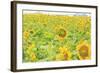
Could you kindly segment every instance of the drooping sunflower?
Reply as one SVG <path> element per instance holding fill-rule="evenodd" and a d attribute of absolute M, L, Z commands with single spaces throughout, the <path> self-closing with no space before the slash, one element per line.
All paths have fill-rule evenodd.
<path fill-rule="evenodd" d="M 82 60 L 91 59 L 91 52 L 90 45 L 85 42 L 80 43 L 79 46 L 78 44 L 76 48 L 78 55 L 79 59 Z"/>
<path fill-rule="evenodd" d="M 56 60 L 70 60 L 71 59 L 71 55 L 70 51 L 66 48 L 64 47 L 60 47 L 59 50 L 59 54 L 56 55 Z"/>

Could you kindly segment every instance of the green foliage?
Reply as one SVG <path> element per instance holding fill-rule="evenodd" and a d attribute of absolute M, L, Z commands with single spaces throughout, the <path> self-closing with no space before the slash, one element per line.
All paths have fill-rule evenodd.
<path fill-rule="evenodd" d="M 90 43 L 91 37 L 90 33 L 92 32 L 90 32 L 91 28 L 90 30 L 91 25 L 89 24 L 91 24 L 90 17 L 88 16 L 71 16 L 65 15 L 67 16 L 63 15 L 54 15 L 35 13 L 31 14 L 32 13 L 28 14 L 23 14 L 23 46 L 22 44 L 23 48 L 23 62 L 32 62 L 49 61 L 55 61 L 56 59 L 57 54 L 59 54 L 59 49 L 60 47 L 64 47 L 68 48 L 68 49 L 72 55 L 70 60 L 79 60 L 79 58 L 77 54 L 76 47 L 79 43 L 81 40 L 86 41 L 87 41 L 89 45 Z M 34 56 L 29 56 L 32 55 Z"/>

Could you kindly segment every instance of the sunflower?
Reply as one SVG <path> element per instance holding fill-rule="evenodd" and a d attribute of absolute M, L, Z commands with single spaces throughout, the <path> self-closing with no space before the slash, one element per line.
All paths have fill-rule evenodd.
<path fill-rule="evenodd" d="M 67 48 L 61 47 L 59 49 L 59 54 L 56 55 L 56 60 L 70 60 L 71 58 L 71 54 Z"/>
<path fill-rule="evenodd" d="M 62 28 L 61 27 L 58 31 L 58 36 L 62 38 L 64 38 L 66 35 L 66 30 Z"/>
<path fill-rule="evenodd" d="M 56 28 L 56 35 L 57 33 L 56 37 L 58 40 L 62 40 L 66 37 L 67 33 L 67 32 L 64 27 L 58 27 L 60 28 Z"/>
<path fill-rule="evenodd" d="M 90 17 L 86 16 L 81 16 L 78 23 L 78 29 L 81 31 L 85 30 L 85 28 L 90 27 L 90 20 L 91 22 Z"/>
<path fill-rule="evenodd" d="M 77 47 L 77 49 L 78 55 L 80 60 L 90 59 L 91 53 L 90 49 L 90 45 L 85 42 L 80 43 Z"/>
<path fill-rule="evenodd" d="M 56 55 L 56 61 L 65 60 L 64 55 L 61 53 L 60 53 Z"/>
<path fill-rule="evenodd" d="M 35 48 L 35 44 L 33 43 L 31 44 L 29 44 L 26 50 L 25 50 L 27 55 L 31 55 L 29 54 L 33 53 L 33 48 Z"/>
<path fill-rule="evenodd" d="M 34 52 L 33 51 L 30 55 L 31 61 L 35 61 L 36 60 L 36 56 Z"/>
<path fill-rule="evenodd" d="M 35 61 L 36 60 L 36 56 L 34 52 L 33 53 L 32 49 L 27 49 L 26 52 L 26 54 L 29 60 L 31 61 Z"/>
<path fill-rule="evenodd" d="M 28 31 L 24 31 L 24 34 L 23 32 L 24 39 L 27 39 L 29 36 L 29 32 Z"/>
<path fill-rule="evenodd" d="M 36 48 L 35 47 L 35 43 L 31 43 L 33 44 L 29 44 L 28 49 Z"/>

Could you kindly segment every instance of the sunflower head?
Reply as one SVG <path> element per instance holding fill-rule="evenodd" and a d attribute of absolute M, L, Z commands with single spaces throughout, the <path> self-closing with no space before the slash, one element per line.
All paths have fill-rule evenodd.
<path fill-rule="evenodd" d="M 28 31 L 24 31 L 24 34 L 23 32 L 24 39 L 27 39 L 29 36 L 29 32 Z"/>
<path fill-rule="evenodd" d="M 33 51 L 30 55 L 31 61 L 35 61 L 36 60 L 36 56 L 34 52 Z"/>
<path fill-rule="evenodd" d="M 71 54 L 67 48 L 61 47 L 59 49 L 59 54 L 57 54 L 56 59 L 57 60 L 70 60 L 71 58 Z"/>
<path fill-rule="evenodd" d="M 34 53 L 31 49 L 27 49 L 26 52 L 27 57 L 26 58 L 31 61 L 32 61 L 32 62 L 36 60 L 36 56 L 35 51 Z"/>
<path fill-rule="evenodd" d="M 62 40 L 66 37 L 67 33 L 67 32 L 64 27 L 60 26 L 62 27 L 57 28 L 56 31 L 56 36 L 58 40 Z"/>
<path fill-rule="evenodd" d="M 66 30 L 62 28 L 60 28 L 58 32 L 58 36 L 64 38 L 66 35 Z"/>
<path fill-rule="evenodd" d="M 82 43 L 81 43 L 77 46 L 77 50 L 78 54 L 80 60 L 90 59 L 90 54 L 91 56 L 90 49 L 90 45 L 85 42 Z"/>
<path fill-rule="evenodd" d="M 31 43 L 30 45 L 29 43 L 28 49 L 36 48 L 35 47 L 35 43 Z"/>

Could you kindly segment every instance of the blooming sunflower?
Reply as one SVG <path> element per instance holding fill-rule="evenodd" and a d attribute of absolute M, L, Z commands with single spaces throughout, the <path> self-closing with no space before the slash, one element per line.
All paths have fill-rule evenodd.
<path fill-rule="evenodd" d="M 80 60 L 90 59 L 91 54 L 90 45 L 85 42 L 82 43 L 81 43 L 76 47 L 77 49 L 78 55 Z"/>
<path fill-rule="evenodd" d="M 28 49 L 31 49 L 35 47 L 35 43 L 31 43 L 33 44 L 29 44 Z"/>
<path fill-rule="evenodd" d="M 35 61 L 36 60 L 36 56 L 34 52 L 33 51 L 30 55 L 31 61 Z"/>
<path fill-rule="evenodd" d="M 58 36 L 62 38 L 64 38 L 66 35 L 66 30 L 62 28 L 61 27 L 58 31 Z"/>
<path fill-rule="evenodd" d="M 58 27 L 60 28 L 56 28 L 56 33 L 57 35 L 56 36 L 58 40 L 62 40 L 66 37 L 67 33 L 67 32 L 64 27 Z"/>
<path fill-rule="evenodd" d="M 25 51 L 27 55 L 31 55 L 29 54 L 33 53 L 33 49 L 35 46 L 35 44 L 33 42 L 31 45 L 30 43 Z"/>
<path fill-rule="evenodd" d="M 59 49 L 59 54 L 56 55 L 56 60 L 70 60 L 71 58 L 71 54 L 67 48 L 61 47 Z"/>
<path fill-rule="evenodd" d="M 56 55 L 56 61 L 58 61 L 65 60 L 64 55 L 61 53 L 60 53 Z"/>
<path fill-rule="evenodd" d="M 24 39 L 27 39 L 29 36 L 29 32 L 28 31 L 24 31 L 24 34 L 23 32 Z"/>
<path fill-rule="evenodd" d="M 36 56 L 34 52 L 30 49 L 28 49 L 27 48 L 26 53 L 28 60 L 33 61 L 37 60 L 36 59 Z"/>

